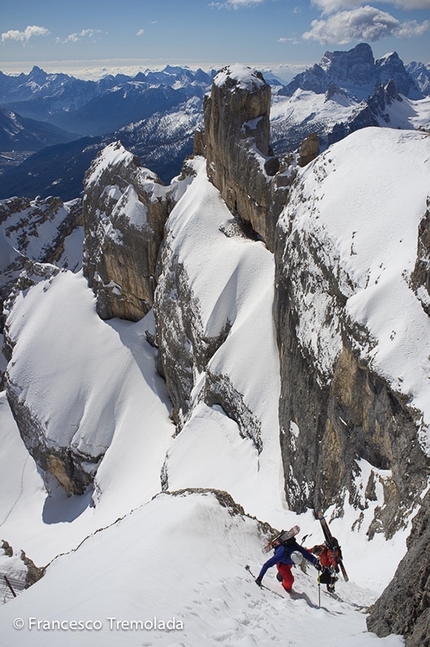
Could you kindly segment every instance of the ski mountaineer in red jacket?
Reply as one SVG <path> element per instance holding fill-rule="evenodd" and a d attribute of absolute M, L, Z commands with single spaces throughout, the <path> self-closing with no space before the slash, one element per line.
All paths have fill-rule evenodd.
<path fill-rule="evenodd" d="M 282 544 L 276 540 L 272 542 L 272 547 L 275 551 L 273 556 L 263 565 L 259 574 L 255 581 L 259 587 L 262 585 L 262 580 L 267 570 L 275 564 L 278 570 L 277 579 L 282 582 L 282 586 L 287 592 L 291 591 L 294 581 L 294 577 L 291 570 L 293 565 L 301 563 L 303 557 L 314 565 L 317 570 L 321 570 L 321 566 L 318 559 L 305 548 L 297 543 L 294 536 Z"/>

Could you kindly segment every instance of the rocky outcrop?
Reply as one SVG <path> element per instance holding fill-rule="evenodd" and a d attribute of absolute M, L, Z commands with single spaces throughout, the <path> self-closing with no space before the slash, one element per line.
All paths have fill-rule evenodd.
<path fill-rule="evenodd" d="M 35 461 L 44 471 L 53 475 L 69 496 L 75 494 L 82 494 L 93 479 L 102 455 L 94 456 L 91 450 L 87 453 L 80 451 L 77 447 L 63 446 L 50 442 L 45 425 L 34 413 L 28 405 L 25 400 L 20 399 L 20 385 L 11 380 L 6 373 L 8 401 L 17 424 L 19 428 L 21 437 L 27 449 Z"/>
<path fill-rule="evenodd" d="M 83 267 L 85 275 L 97 298 L 97 311 L 102 319 L 117 317 L 135 321 L 143 317 L 152 306 L 155 286 L 155 267 L 169 208 L 166 189 L 154 173 L 141 167 L 139 159 L 124 149 L 120 142 L 116 142 L 103 149 L 86 174 L 83 211 L 85 234 Z"/>
<path fill-rule="evenodd" d="M 24 268 L 27 260 L 43 263 L 55 263 L 61 257 L 64 247 L 64 240 L 81 222 L 82 203 L 79 199 L 64 204 L 60 198 L 52 197 L 41 200 L 15 197 L 0 201 L 0 247 L 1 251 L 0 266 L 1 277 L 0 282 L 0 313 L 2 304 L 9 294 L 15 282 Z M 1 318 L 0 328 L 4 325 Z"/>
<path fill-rule="evenodd" d="M 29 558 L 23 550 L 21 550 L 21 559 L 26 567 L 27 569 L 25 585 L 25 588 L 28 588 L 34 584 L 38 581 L 44 576 L 47 567 L 37 567 L 33 561 L 33 560 Z"/>
<path fill-rule="evenodd" d="M 219 190 L 228 207 L 244 221 L 249 223 L 257 234 L 265 241 L 269 249 L 273 250 L 276 221 L 284 203 L 286 193 L 283 189 L 291 184 L 291 176 L 273 154 L 270 145 L 270 109 L 271 91 L 260 72 L 253 71 L 249 68 L 237 65 L 224 68 L 215 77 L 210 96 L 206 97 L 204 106 L 205 124 L 204 138 L 208 177 Z"/>
<path fill-rule="evenodd" d="M 399 634 L 406 637 L 406 647 L 428 647 L 430 643 L 430 565 L 428 557 L 428 548 L 430 541 L 430 494 L 428 493 L 422 503 L 421 509 L 413 522 L 411 534 L 407 541 L 408 552 L 400 563 L 392 581 L 372 608 L 367 621 L 368 629 L 382 638 L 391 634 Z"/>
<path fill-rule="evenodd" d="M 298 161 L 297 160 L 298 165 L 302 167 L 305 166 L 318 156 L 319 149 L 319 139 L 317 133 L 311 133 L 302 143 L 300 149 Z"/>
<path fill-rule="evenodd" d="M 427 200 L 427 210 L 420 223 L 418 234 L 418 242 L 417 257 L 414 269 L 411 275 L 411 285 L 425 312 L 430 316 L 430 274 L 429 270 L 430 266 L 430 196 Z"/>
<path fill-rule="evenodd" d="M 391 106 L 395 101 L 401 103 L 403 100 L 398 92 L 394 81 L 390 80 L 385 86 L 381 84 L 377 84 L 373 93 L 367 102 L 370 109 L 376 118 L 381 117 L 388 125 L 390 122 L 390 118 L 386 111 L 387 107 Z"/>

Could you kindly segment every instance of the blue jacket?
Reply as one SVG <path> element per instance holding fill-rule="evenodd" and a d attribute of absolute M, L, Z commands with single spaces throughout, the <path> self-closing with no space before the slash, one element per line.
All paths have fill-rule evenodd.
<path fill-rule="evenodd" d="M 304 557 L 314 565 L 318 564 L 318 559 L 302 546 L 301 546 L 295 541 L 286 547 L 281 545 L 277 548 L 272 558 L 269 559 L 262 567 L 258 577 L 262 579 L 269 568 L 279 563 L 283 563 L 292 565 L 291 554 L 296 551 L 300 552 Z"/>

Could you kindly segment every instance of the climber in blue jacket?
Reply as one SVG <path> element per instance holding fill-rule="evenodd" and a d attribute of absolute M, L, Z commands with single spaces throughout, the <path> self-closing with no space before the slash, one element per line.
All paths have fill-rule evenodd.
<path fill-rule="evenodd" d="M 269 568 L 276 565 L 278 571 L 277 578 L 281 582 L 284 589 L 289 592 L 292 588 L 294 577 L 291 570 L 293 565 L 301 563 L 303 557 L 314 565 L 317 570 L 321 570 L 321 566 L 318 559 L 305 548 L 299 545 L 293 537 L 283 544 L 275 541 L 272 545 L 275 551 L 273 556 L 263 565 L 259 574 L 255 581 L 261 587 L 263 577 Z"/>

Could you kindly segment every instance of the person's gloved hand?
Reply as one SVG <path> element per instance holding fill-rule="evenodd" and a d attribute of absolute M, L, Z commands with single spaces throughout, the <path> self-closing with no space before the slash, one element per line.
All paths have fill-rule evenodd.
<path fill-rule="evenodd" d="M 262 579 L 259 577 L 258 576 L 255 580 L 255 582 L 260 588 L 262 585 Z"/>
<path fill-rule="evenodd" d="M 319 571 L 322 571 L 322 567 L 319 561 L 318 561 L 314 564 L 315 568 Z"/>

